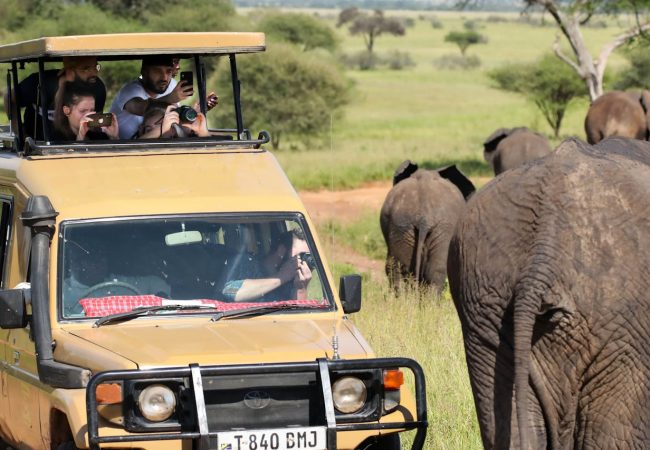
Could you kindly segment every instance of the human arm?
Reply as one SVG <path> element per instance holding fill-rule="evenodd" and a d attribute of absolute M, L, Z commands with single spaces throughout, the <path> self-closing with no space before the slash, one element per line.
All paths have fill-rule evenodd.
<path fill-rule="evenodd" d="M 261 298 L 268 293 L 289 282 L 295 279 L 298 266 L 298 262 L 296 258 L 290 258 L 282 264 L 276 273 L 270 275 L 263 278 L 252 278 L 232 280 L 226 283 L 222 292 L 228 300 L 236 302 L 249 301 Z"/>

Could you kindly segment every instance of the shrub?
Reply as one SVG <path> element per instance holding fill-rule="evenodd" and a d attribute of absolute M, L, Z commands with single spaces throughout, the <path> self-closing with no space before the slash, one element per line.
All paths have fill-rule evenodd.
<path fill-rule="evenodd" d="M 443 27 L 443 26 L 442 22 L 435 16 L 431 18 L 430 21 L 431 24 L 434 29 L 442 29 Z"/>
<path fill-rule="evenodd" d="M 467 70 L 479 68 L 482 62 L 479 57 L 475 55 L 471 55 L 466 57 L 454 54 L 448 54 L 434 60 L 434 66 L 439 69 L 456 70 Z"/>
<path fill-rule="evenodd" d="M 416 65 L 409 53 L 397 50 L 393 50 L 384 57 L 382 62 L 386 64 L 390 70 L 401 70 L 406 68 L 415 66 Z"/>
<path fill-rule="evenodd" d="M 491 23 L 495 23 L 508 22 L 508 20 L 506 17 L 498 15 L 489 15 L 486 19 L 487 22 Z"/>
<path fill-rule="evenodd" d="M 351 69 L 368 70 L 372 70 L 376 68 L 380 63 L 380 58 L 375 54 L 366 50 L 361 51 L 353 54 L 343 54 L 341 57 L 341 63 L 347 68 Z"/>

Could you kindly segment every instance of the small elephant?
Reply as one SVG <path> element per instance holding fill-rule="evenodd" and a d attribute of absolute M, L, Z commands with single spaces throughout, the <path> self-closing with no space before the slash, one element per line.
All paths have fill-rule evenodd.
<path fill-rule="evenodd" d="M 387 246 L 386 273 L 392 286 L 397 290 L 403 279 L 413 275 L 417 282 L 433 285 L 439 290 L 443 288 L 446 277 L 446 262 L 448 246 L 454 226 L 465 206 L 465 200 L 475 189 L 472 183 L 454 165 L 436 170 L 418 169 L 418 165 L 407 160 L 402 163 L 394 174 L 393 187 L 389 192 L 381 209 L 380 220 L 381 229 Z"/>
<path fill-rule="evenodd" d="M 632 139 L 610 138 L 593 147 L 577 139 L 565 140 L 552 155 L 503 174 L 474 194 L 458 222 L 449 247 L 448 269 L 449 285 L 462 327 L 466 358 L 484 449 L 650 449 L 650 218 L 650 143 Z"/>
<path fill-rule="evenodd" d="M 645 140 L 649 139 L 650 117 L 650 91 L 646 90 L 639 92 L 612 91 L 602 95 L 591 104 L 585 119 L 585 128 L 587 140 L 590 144 L 595 144 L 610 136 L 617 136 Z"/>
<path fill-rule="evenodd" d="M 505 171 L 519 166 L 527 162 L 547 155 L 551 153 L 552 149 L 547 139 L 542 135 L 532 131 L 526 127 L 508 128 L 499 128 L 487 138 L 483 144 L 484 148 L 484 158 L 490 164 L 493 169 L 495 176 Z"/>

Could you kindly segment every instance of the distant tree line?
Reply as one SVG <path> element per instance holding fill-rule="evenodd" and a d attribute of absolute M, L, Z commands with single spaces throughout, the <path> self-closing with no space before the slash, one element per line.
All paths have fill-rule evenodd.
<path fill-rule="evenodd" d="M 407 10 L 426 11 L 449 11 L 458 10 L 456 0 L 333 0 L 236 0 L 235 4 L 239 7 L 282 7 L 339 9 L 343 9 L 351 7 L 357 7 L 361 9 Z M 472 6 L 467 9 L 479 11 L 508 12 L 516 11 L 520 10 L 520 2 L 511 0 L 487 0 Z"/>

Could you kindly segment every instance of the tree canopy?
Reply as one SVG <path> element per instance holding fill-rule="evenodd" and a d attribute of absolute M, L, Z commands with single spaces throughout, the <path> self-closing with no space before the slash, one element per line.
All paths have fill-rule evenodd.
<path fill-rule="evenodd" d="M 603 84 L 608 58 L 613 51 L 627 42 L 640 36 L 647 40 L 646 30 L 650 30 L 650 22 L 647 17 L 650 10 L 650 0 L 522 0 L 522 6 L 526 8 L 540 8 L 551 15 L 570 46 L 573 57 L 564 54 L 560 46 L 559 36 L 553 47 L 555 54 L 577 73 L 586 85 L 590 97 L 592 101 L 603 94 Z M 581 32 L 580 27 L 586 24 L 598 12 L 616 14 L 624 12 L 633 14 L 636 19 L 636 24 L 601 47 L 596 59 L 588 48 Z M 464 7 L 477 2 L 477 0 L 459 0 L 459 6 Z"/>
<path fill-rule="evenodd" d="M 245 126 L 255 130 L 266 129 L 271 133 L 273 149 L 279 148 L 281 140 L 290 135 L 294 140 L 306 143 L 312 142 L 329 128 L 330 116 L 340 113 L 340 109 L 348 100 L 348 82 L 341 71 L 331 58 L 322 53 L 305 53 L 288 44 L 274 44 L 267 52 L 238 59 L 238 74 L 242 89 L 242 109 Z M 220 93 L 220 106 L 213 111 L 213 120 L 218 127 L 233 127 L 232 94 L 229 89 L 223 89 L 230 84 L 230 71 L 228 65 L 220 65 L 216 75 L 211 78 L 209 88 Z"/>
<path fill-rule="evenodd" d="M 333 29 L 325 22 L 310 15 L 299 13 L 285 13 L 275 12 L 264 15 L 259 23 L 257 28 L 264 33 L 271 39 L 277 39 L 297 45 L 306 51 L 318 48 L 323 48 L 329 51 L 335 51 L 338 45 L 337 39 Z"/>
<path fill-rule="evenodd" d="M 555 137 L 559 136 L 561 125 L 567 108 L 573 99 L 587 95 L 584 84 L 573 70 L 553 55 L 549 53 L 533 64 L 511 64 L 495 69 L 489 73 L 490 78 L 495 81 L 499 89 L 520 93 L 535 104 L 553 130 Z"/>
<path fill-rule="evenodd" d="M 460 50 L 462 55 L 465 56 L 466 51 L 469 46 L 481 43 L 487 42 L 486 37 L 476 31 L 470 29 L 463 31 L 452 31 L 448 33 L 445 37 L 445 42 L 450 42 L 454 43 L 458 46 Z"/>
<path fill-rule="evenodd" d="M 383 10 L 376 10 L 372 13 L 361 12 L 357 7 L 347 8 L 341 11 L 338 18 L 337 28 L 347 24 L 349 32 L 353 35 L 362 35 L 369 53 L 373 51 L 376 38 L 385 33 L 400 36 L 404 35 L 406 31 L 403 22 L 397 19 L 385 16 Z"/>

